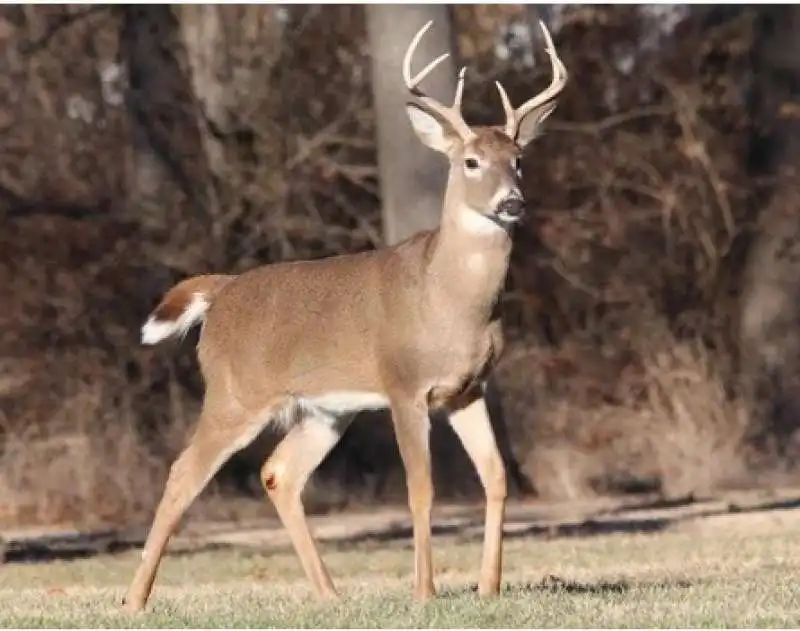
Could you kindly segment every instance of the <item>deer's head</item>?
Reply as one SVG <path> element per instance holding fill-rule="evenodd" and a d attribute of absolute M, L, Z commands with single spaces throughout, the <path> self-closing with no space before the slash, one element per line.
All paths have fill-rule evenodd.
<path fill-rule="evenodd" d="M 543 122 L 555 109 L 558 97 L 567 82 L 567 70 L 557 54 L 546 26 L 540 21 L 552 67 L 553 78 L 549 87 L 517 108 L 513 107 L 504 88 L 496 82 L 506 116 L 505 126 L 470 127 L 460 114 L 466 67 L 460 71 L 453 105 L 449 107 L 425 94 L 419 87 L 420 82 L 450 53 L 445 53 L 431 62 L 413 78 L 411 72 L 411 63 L 414 52 L 432 22 L 428 22 L 418 32 L 410 43 L 403 61 L 404 82 L 414 98 L 406 107 L 415 133 L 425 145 L 444 154 L 450 161 L 449 182 L 444 212 L 461 225 L 478 232 L 506 229 L 523 219 L 525 206 L 520 180 L 520 157 L 526 146 L 537 136 Z"/>

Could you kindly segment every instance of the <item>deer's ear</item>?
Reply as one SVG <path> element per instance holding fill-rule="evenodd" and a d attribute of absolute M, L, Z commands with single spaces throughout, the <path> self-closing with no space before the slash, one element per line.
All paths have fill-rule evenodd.
<path fill-rule="evenodd" d="M 435 150 L 446 154 L 450 152 L 457 138 L 457 134 L 447 122 L 412 103 L 407 103 L 406 109 L 413 128 L 418 138 L 427 146 Z"/>
<path fill-rule="evenodd" d="M 516 141 L 519 146 L 523 148 L 533 140 L 540 135 L 543 123 L 553 112 L 558 102 L 554 100 L 544 104 L 528 113 L 519 123 Z"/>

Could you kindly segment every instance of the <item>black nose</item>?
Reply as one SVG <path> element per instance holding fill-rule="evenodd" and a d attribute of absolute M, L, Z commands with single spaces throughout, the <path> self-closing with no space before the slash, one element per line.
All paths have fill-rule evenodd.
<path fill-rule="evenodd" d="M 516 197 L 510 197 L 502 201 L 497 208 L 497 213 L 511 217 L 517 217 L 521 216 L 524 210 L 524 200 Z"/>

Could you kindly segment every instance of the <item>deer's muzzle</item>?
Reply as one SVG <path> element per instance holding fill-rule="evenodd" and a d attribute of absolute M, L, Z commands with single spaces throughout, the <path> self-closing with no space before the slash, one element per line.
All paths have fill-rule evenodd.
<path fill-rule="evenodd" d="M 524 214 L 525 206 L 525 202 L 521 197 L 515 196 L 509 196 L 500 202 L 497 207 L 495 213 L 496 219 L 503 223 L 508 225 L 516 223 L 521 220 Z"/>

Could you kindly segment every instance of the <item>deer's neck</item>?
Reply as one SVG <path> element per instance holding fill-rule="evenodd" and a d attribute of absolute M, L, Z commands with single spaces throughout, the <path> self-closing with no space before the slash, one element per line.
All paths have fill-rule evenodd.
<path fill-rule="evenodd" d="M 444 212 L 429 268 L 432 293 L 448 302 L 441 308 L 458 309 L 460 314 L 475 319 L 477 325 L 488 321 L 505 283 L 511 250 L 511 237 L 486 218 L 472 211 L 454 208 L 455 212 Z"/>

